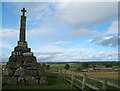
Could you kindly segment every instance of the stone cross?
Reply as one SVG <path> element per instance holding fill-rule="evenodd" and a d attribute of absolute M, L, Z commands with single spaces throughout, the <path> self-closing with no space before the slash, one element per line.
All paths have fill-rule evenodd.
<path fill-rule="evenodd" d="M 23 16 L 25 16 L 25 12 L 28 12 L 24 9 L 26 8 L 24 8 L 20 11 L 23 12 Z"/>

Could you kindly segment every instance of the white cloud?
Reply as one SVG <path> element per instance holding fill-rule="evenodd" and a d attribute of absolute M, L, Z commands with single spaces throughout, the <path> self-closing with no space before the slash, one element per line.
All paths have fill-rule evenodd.
<path fill-rule="evenodd" d="M 12 47 L 13 43 L 17 43 L 16 42 L 18 39 L 18 30 L 16 29 L 7 29 L 3 28 L 0 35 L 1 40 L 0 43 L 1 44 L 0 47 L 2 49 L 12 49 Z M 14 41 L 15 42 L 13 42 L 13 41 Z M 11 44 L 11 42 L 12 42 L 12 43 Z"/>
<path fill-rule="evenodd" d="M 45 24 L 39 27 L 35 28 L 34 28 L 28 31 L 27 32 L 28 39 L 32 39 L 30 40 L 34 39 L 47 38 L 48 38 L 53 34 L 53 30 L 54 30 L 52 26 L 50 25 L 52 24 Z"/>
<path fill-rule="evenodd" d="M 118 60 L 118 56 L 115 54 L 118 52 L 110 51 L 97 51 L 94 49 L 79 48 L 75 49 L 67 49 L 57 46 L 53 45 L 49 46 L 50 45 L 46 46 L 43 46 L 39 51 L 38 49 L 35 53 L 38 59 L 38 61 L 54 62 L 60 62 L 64 61 L 66 62 L 77 61 L 81 61 L 79 62 L 84 61 L 109 61 L 107 60 L 111 61 L 109 60 L 113 61 L 117 61 Z"/>
<path fill-rule="evenodd" d="M 21 8 L 25 7 L 27 10 L 27 16 L 29 21 L 30 19 L 30 23 L 37 22 L 35 23 L 40 24 L 38 23 L 45 20 L 46 21 L 50 19 L 51 19 L 52 16 L 54 20 L 55 18 L 55 23 L 59 23 L 63 25 L 67 25 L 72 27 L 79 27 L 85 24 L 95 24 L 108 21 L 112 21 L 116 19 L 117 19 L 118 12 L 117 7 L 118 9 L 118 3 L 116 2 L 84 2 L 65 2 L 59 1 L 61 2 L 53 2 L 55 3 L 49 2 L 40 2 L 34 3 L 36 2 L 30 3 L 14 3 L 11 5 L 15 14 L 21 13 L 20 12 Z M 53 9 L 55 10 L 52 10 Z"/>
<path fill-rule="evenodd" d="M 7 41 L 16 39 L 18 36 L 18 30 L 16 29 L 2 29 L 2 35 L 1 33 L 0 37 L 2 37 L 3 41 L 7 40 Z"/>
<path fill-rule="evenodd" d="M 98 34 L 100 32 L 95 31 L 91 31 L 87 29 L 83 28 L 80 28 L 80 29 L 74 31 L 68 36 L 70 37 L 77 38 L 85 36 L 89 36 Z"/>
<path fill-rule="evenodd" d="M 77 27 L 88 24 L 95 24 L 108 21 L 112 21 L 116 19 L 117 19 L 117 14 L 118 16 L 117 12 L 118 12 L 117 10 L 118 6 L 117 6 L 118 4 L 113 2 L 111 3 L 104 3 L 106 2 L 101 3 L 103 2 L 99 3 L 95 2 L 89 3 L 91 2 L 81 3 L 70 3 L 70 2 L 66 4 L 66 2 L 64 5 L 64 1 L 63 3 L 63 7 L 61 2 L 60 5 L 58 3 L 58 12 L 60 12 L 59 14 L 60 18 L 59 18 L 61 22 L 62 23 L 66 25 L 67 24 L 71 26 Z M 64 6 L 65 4 L 67 6 Z"/>
<path fill-rule="evenodd" d="M 9 6 L 6 6 L 8 10 L 9 10 L 15 14 L 16 15 L 20 15 L 21 12 L 20 11 L 23 7 L 26 8 L 27 12 L 26 14 L 27 16 L 27 21 L 32 24 L 39 24 L 40 22 L 49 20 L 54 14 L 51 8 L 49 7 L 53 7 L 51 6 L 55 4 L 54 3 L 48 2 L 22 2 L 16 3 L 18 2 L 14 3 L 10 3 Z"/>
<path fill-rule="evenodd" d="M 117 34 L 118 32 L 118 21 L 114 21 L 107 31 L 106 32 L 105 34 Z"/>
<path fill-rule="evenodd" d="M 9 44 L 9 43 L 2 41 L 0 43 L 0 48 L 3 49 L 12 49 L 13 48 L 12 45 Z"/>

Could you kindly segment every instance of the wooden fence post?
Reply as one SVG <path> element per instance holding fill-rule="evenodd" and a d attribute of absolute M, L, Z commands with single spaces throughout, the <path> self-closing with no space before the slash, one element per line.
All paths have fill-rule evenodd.
<path fill-rule="evenodd" d="M 73 87 L 74 75 L 74 71 L 72 71 L 71 83 L 71 87 Z"/>
<path fill-rule="evenodd" d="M 103 79 L 102 86 L 102 90 L 105 91 L 106 91 L 107 87 L 107 80 Z"/>
<path fill-rule="evenodd" d="M 82 91 L 85 91 L 85 82 L 86 78 L 86 74 L 85 72 L 83 76 L 82 87 Z"/>

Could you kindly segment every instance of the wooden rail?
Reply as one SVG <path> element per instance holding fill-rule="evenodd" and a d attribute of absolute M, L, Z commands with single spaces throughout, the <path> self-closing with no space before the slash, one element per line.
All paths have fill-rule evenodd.
<path fill-rule="evenodd" d="M 74 72 L 75 71 L 66 70 L 60 69 L 62 70 L 57 71 L 60 78 L 61 78 L 69 85 L 74 89 L 78 91 L 82 90 L 80 91 L 86 91 L 86 87 L 90 88 L 97 91 L 102 91 L 100 90 L 105 91 L 107 91 L 105 90 L 110 88 L 107 88 L 108 85 L 113 87 L 117 89 L 120 89 L 120 86 L 117 84 L 112 83 L 108 81 L 105 79 L 100 79 L 92 77 L 86 76 L 86 74 L 82 74 Z M 94 86 L 94 85 L 89 83 L 87 80 L 88 79 L 96 82 L 97 85 L 97 81 L 100 85 L 101 83 L 101 88 L 100 86 L 98 87 L 99 86 Z"/>

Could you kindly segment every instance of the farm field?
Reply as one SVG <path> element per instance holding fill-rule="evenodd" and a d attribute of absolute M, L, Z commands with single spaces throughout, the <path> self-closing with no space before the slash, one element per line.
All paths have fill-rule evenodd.
<path fill-rule="evenodd" d="M 118 84 L 118 81 L 120 81 L 120 76 L 119 78 L 118 72 L 85 72 L 87 76 L 98 78 L 102 79 L 106 79 L 108 81 L 112 82 L 116 84 Z"/>
<path fill-rule="evenodd" d="M 86 72 L 85 71 L 86 75 L 93 77 L 99 78 L 103 78 L 114 79 L 118 79 L 119 75 L 118 77 L 118 72 L 112 71 L 114 72 L 103 71 L 101 72 Z"/>
<path fill-rule="evenodd" d="M 118 72 L 116 71 L 111 71 L 113 72 L 109 71 L 100 71 L 96 72 L 79 72 L 82 73 L 86 73 L 88 76 L 100 78 L 107 78 L 114 79 L 118 79 Z M 50 64 L 50 68 L 54 70 L 55 69 L 60 68 L 64 69 L 65 64 Z M 82 68 L 80 64 L 70 64 L 70 70 L 75 70 L 76 72 L 76 68 L 80 67 L 81 68 Z"/>

